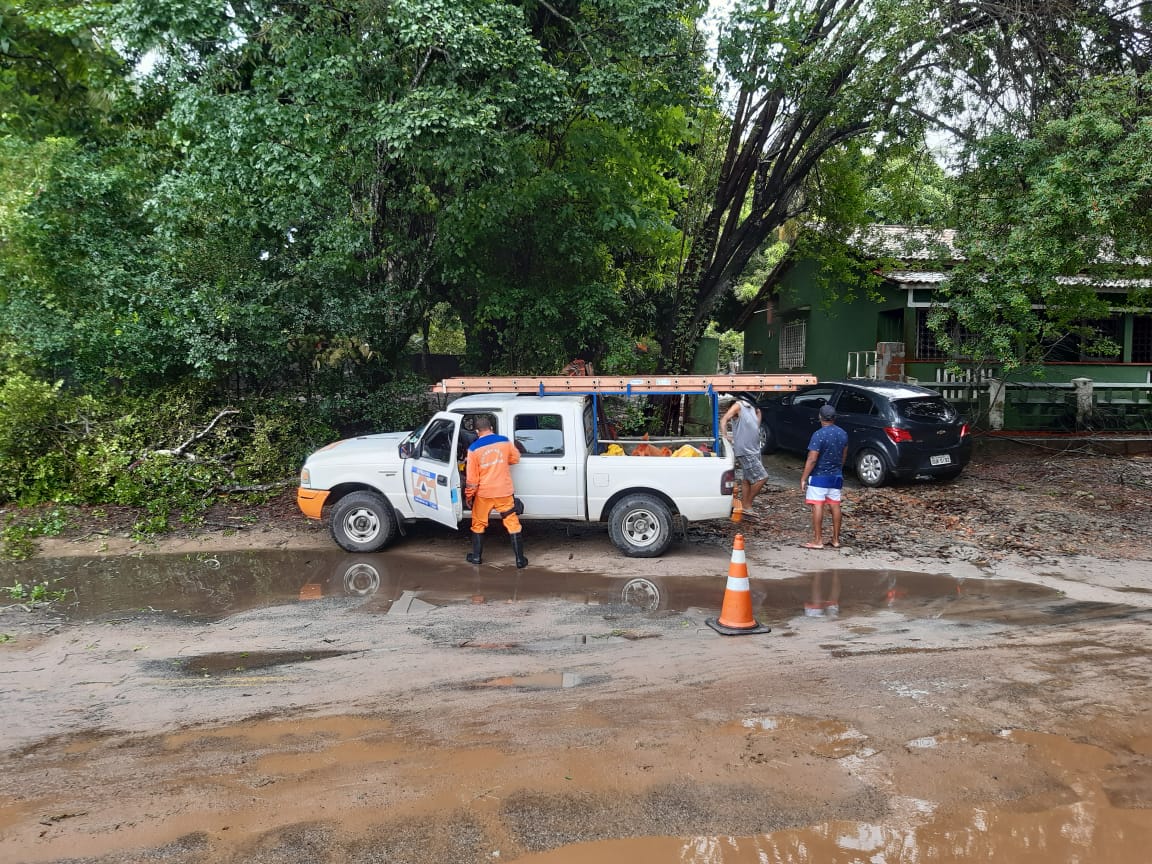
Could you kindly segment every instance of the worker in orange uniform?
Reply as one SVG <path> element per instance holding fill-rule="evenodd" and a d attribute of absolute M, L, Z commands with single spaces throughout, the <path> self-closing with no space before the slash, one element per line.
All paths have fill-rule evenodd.
<path fill-rule="evenodd" d="M 481 415 L 475 419 L 475 427 L 478 437 L 468 448 L 467 455 L 465 498 L 471 508 L 472 516 L 472 552 L 466 555 L 467 562 L 478 565 L 482 562 L 483 536 L 488 524 L 489 514 L 494 509 L 501 515 L 505 527 L 509 532 L 517 568 L 525 568 L 529 562 L 524 556 L 520 522 L 516 511 L 510 466 L 519 462 L 520 455 L 513 443 L 506 438 L 493 432 L 491 418 Z"/>

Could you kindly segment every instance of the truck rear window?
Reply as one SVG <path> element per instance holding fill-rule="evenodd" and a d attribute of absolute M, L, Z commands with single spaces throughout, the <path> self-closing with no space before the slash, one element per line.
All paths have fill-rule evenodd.
<path fill-rule="evenodd" d="M 543 413 L 539 414 L 520 414 L 514 418 L 514 443 L 524 456 L 564 456 L 564 436 L 561 416 L 557 414 Z"/>

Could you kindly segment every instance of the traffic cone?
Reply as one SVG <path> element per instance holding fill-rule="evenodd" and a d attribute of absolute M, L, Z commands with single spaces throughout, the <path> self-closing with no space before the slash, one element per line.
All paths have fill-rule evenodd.
<path fill-rule="evenodd" d="M 744 548 L 744 538 L 742 534 L 736 534 L 721 613 L 718 619 L 707 619 L 705 624 L 723 635 L 746 635 L 772 632 L 770 627 L 760 625 L 753 616 L 752 602 Z"/>

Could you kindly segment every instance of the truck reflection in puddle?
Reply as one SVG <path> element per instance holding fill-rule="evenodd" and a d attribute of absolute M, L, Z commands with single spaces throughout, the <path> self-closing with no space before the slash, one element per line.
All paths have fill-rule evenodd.
<path fill-rule="evenodd" d="M 358 598 L 368 601 L 362 608 L 376 613 L 409 614 L 447 605 L 555 599 L 587 605 L 622 605 L 646 615 L 666 611 L 668 592 L 662 589 L 659 580 L 642 577 L 624 579 L 585 573 L 528 575 L 510 568 L 485 569 L 478 575 L 474 568 L 447 565 L 414 577 L 408 568 L 397 567 L 397 554 L 386 555 L 350 556 L 338 562 L 327 582 L 311 581 L 300 587 L 299 600 L 306 601 L 335 597 Z M 670 580 L 676 582 L 678 598 L 685 604 L 677 608 L 708 605 L 718 599 L 717 584 L 702 580 Z"/>

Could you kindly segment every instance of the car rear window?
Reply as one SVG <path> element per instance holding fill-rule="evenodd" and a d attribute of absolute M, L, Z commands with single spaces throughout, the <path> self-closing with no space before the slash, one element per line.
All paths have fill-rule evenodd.
<path fill-rule="evenodd" d="M 958 415 L 954 407 L 941 397 L 920 397 L 895 401 L 894 406 L 898 415 L 907 420 L 918 422 L 952 422 L 956 420 Z"/>

